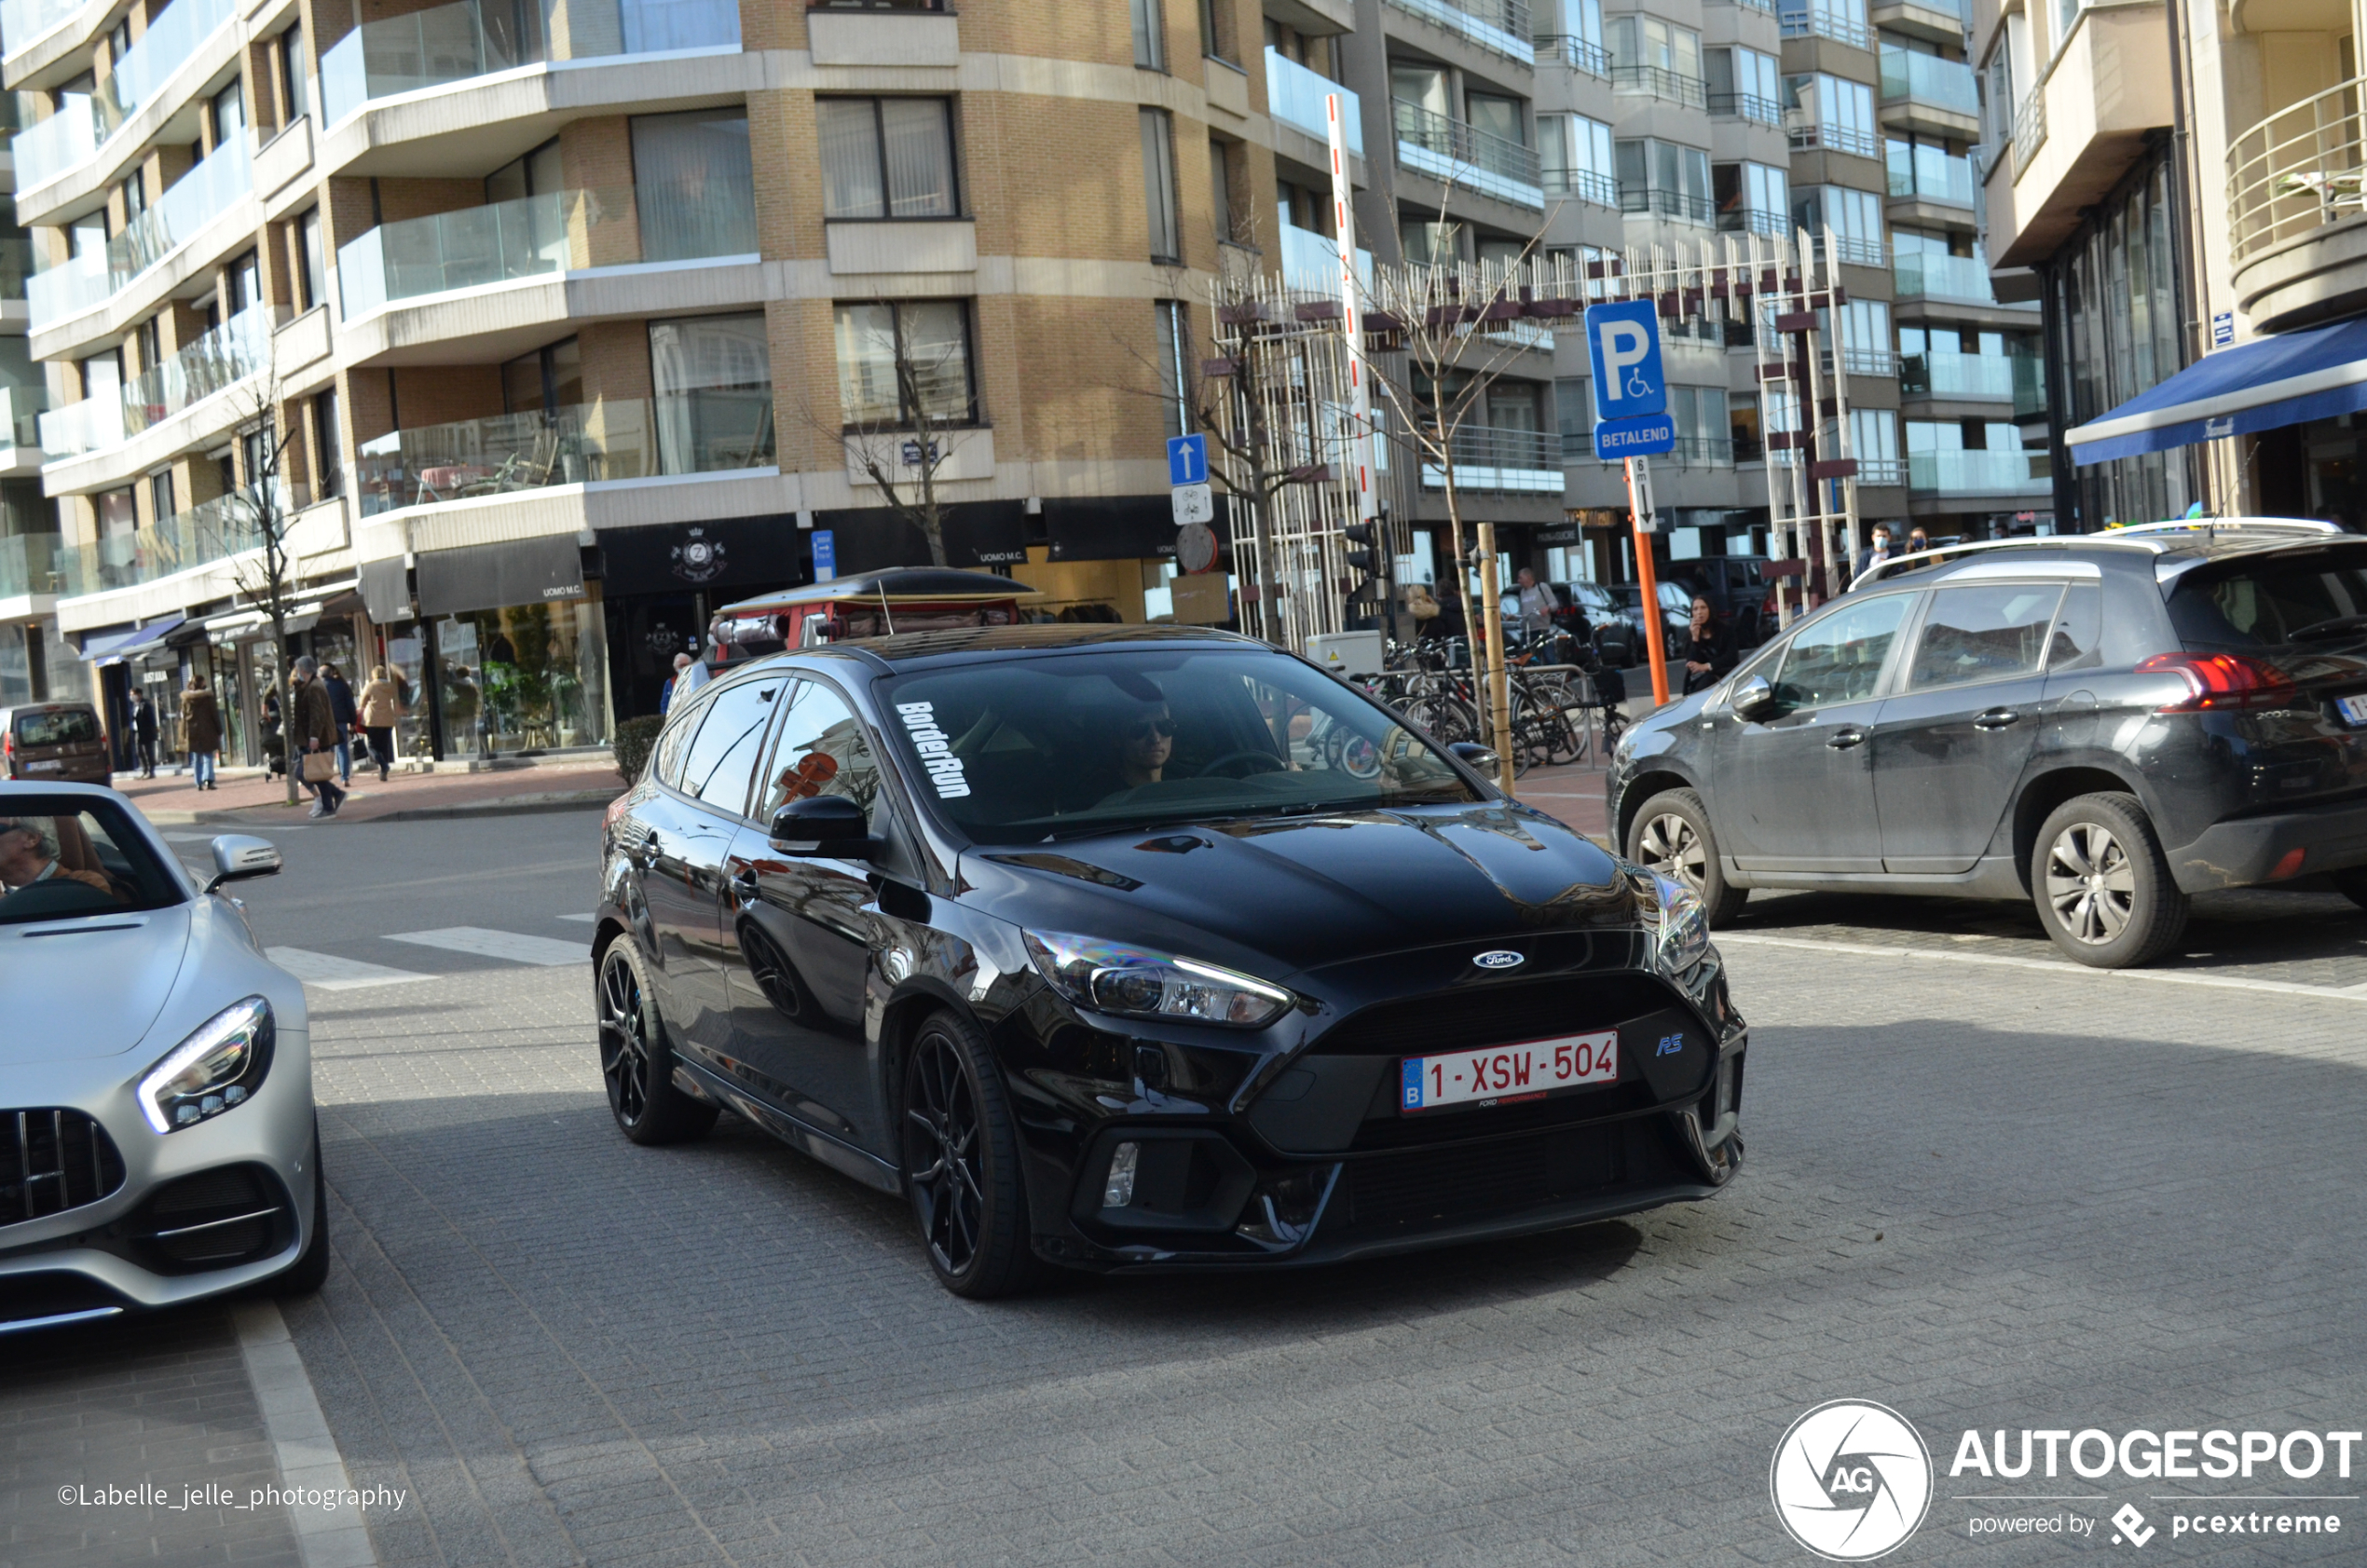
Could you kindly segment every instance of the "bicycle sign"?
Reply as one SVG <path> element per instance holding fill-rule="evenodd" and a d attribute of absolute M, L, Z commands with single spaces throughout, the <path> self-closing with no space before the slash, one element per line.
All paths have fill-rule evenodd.
<path fill-rule="evenodd" d="M 1656 306 L 1650 299 L 1593 304 L 1585 311 L 1585 328 L 1593 373 L 1594 413 L 1597 423 L 1661 414 L 1666 409 L 1666 385 L 1663 377 Z"/>

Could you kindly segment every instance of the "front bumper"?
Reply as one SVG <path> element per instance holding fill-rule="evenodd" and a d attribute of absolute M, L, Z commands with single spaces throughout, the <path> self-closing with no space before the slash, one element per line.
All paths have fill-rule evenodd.
<path fill-rule="evenodd" d="M 270 1071 L 249 1102 L 194 1126 L 158 1137 L 149 1128 L 135 1103 L 131 1084 L 151 1062 L 141 1051 L 92 1060 L 39 1064 L 9 1070 L 0 1114 L 55 1109 L 88 1116 L 103 1129 L 120 1160 L 122 1182 L 97 1201 L 0 1226 L 0 1333 L 134 1309 L 170 1306 L 241 1288 L 283 1272 L 298 1260 L 322 1220 L 315 1210 L 315 1122 L 308 1032 L 283 1026 L 277 1031 Z M 229 1214 L 258 1213 L 267 1206 L 277 1218 L 209 1233 L 202 1228 Z M 219 1265 L 206 1261 L 205 1254 L 253 1238 Z"/>
<path fill-rule="evenodd" d="M 2367 865 L 2367 800 L 2354 798 L 2325 806 L 2267 815 L 2233 819 L 2215 824 L 2191 843 L 2167 851 L 2173 876 L 2182 891 L 2189 893 L 2255 885 L 2311 874 Z M 2298 859 L 2287 864 L 2295 851 L 2301 852 Z"/>

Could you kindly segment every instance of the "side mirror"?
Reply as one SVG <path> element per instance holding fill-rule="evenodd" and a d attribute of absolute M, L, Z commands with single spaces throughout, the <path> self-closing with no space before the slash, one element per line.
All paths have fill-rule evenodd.
<path fill-rule="evenodd" d="M 200 891 L 209 895 L 226 883 L 278 874 L 282 868 L 282 858 L 276 846 L 267 840 L 250 836 L 224 835 L 212 839 L 211 848 L 215 872 Z"/>
<path fill-rule="evenodd" d="M 769 825 L 769 838 L 778 843 L 813 847 L 812 852 L 846 859 L 869 858 L 880 845 L 870 838 L 863 809 L 855 801 L 841 796 L 817 796 L 788 801 L 774 813 Z"/>
<path fill-rule="evenodd" d="M 1497 778 L 1500 770 L 1500 759 L 1496 752 L 1476 742 L 1457 742 L 1449 744 L 1448 749 L 1452 755 L 1492 782 Z"/>
<path fill-rule="evenodd" d="M 1754 719 L 1769 713 L 1778 706 L 1777 700 L 1769 682 L 1762 675 L 1753 675 L 1737 684 L 1730 696 L 1729 704 L 1734 715 L 1744 719 Z"/>

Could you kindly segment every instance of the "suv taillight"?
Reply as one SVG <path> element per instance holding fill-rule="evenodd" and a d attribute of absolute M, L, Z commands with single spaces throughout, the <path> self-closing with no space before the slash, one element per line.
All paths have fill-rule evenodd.
<path fill-rule="evenodd" d="M 2290 676 L 2270 665 L 2240 654 L 2176 652 L 2153 655 L 2135 666 L 2140 674 L 2178 674 L 2187 684 L 2188 695 L 2181 701 L 2160 706 L 2155 711 L 2164 714 L 2248 708 L 2274 708 L 2285 706 L 2298 695 L 2298 688 Z"/>

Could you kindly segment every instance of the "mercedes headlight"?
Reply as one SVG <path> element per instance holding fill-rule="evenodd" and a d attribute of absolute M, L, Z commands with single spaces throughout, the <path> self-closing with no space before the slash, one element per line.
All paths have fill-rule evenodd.
<path fill-rule="evenodd" d="M 212 1016 L 139 1080 L 135 1092 L 142 1112 L 155 1132 L 161 1135 L 200 1123 L 245 1102 L 253 1095 L 269 1069 L 276 1029 L 271 1006 L 265 998 L 253 995 Z"/>
<path fill-rule="evenodd" d="M 1679 880 L 1636 868 L 1638 911 L 1652 938 L 1654 967 L 1671 978 L 1679 977 L 1699 964 L 1709 952 L 1711 933 L 1704 907 L 1698 894 Z"/>
<path fill-rule="evenodd" d="M 1291 992 L 1253 977 L 1197 961 L 1102 942 L 1077 934 L 1031 931 L 1024 934 L 1027 949 L 1048 982 L 1071 1001 L 1098 1011 L 1138 1016 L 1211 1023 L 1248 1029 L 1270 1024 L 1293 1003 Z"/>

